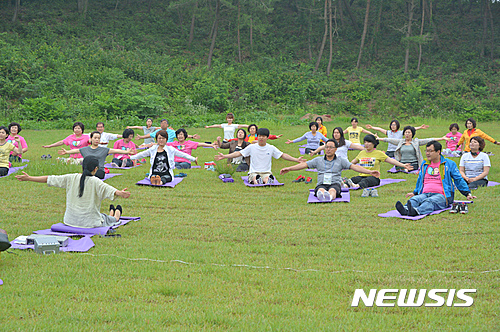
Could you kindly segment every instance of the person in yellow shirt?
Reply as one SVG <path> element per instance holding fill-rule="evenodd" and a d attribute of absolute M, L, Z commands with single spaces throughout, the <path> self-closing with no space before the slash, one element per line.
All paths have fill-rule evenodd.
<path fill-rule="evenodd" d="M 360 126 L 358 126 L 358 119 L 354 116 L 351 120 L 351 126 L 347 128 L 344 130 L 344 134 L 348 133 L 349 137 L 348 139 L 353 143 L 360 144 L 361 134 L 362 133 L 374 135 L 373 133 L 367 130 Z"/>
<path fill-rule="evenodd" d="M 476 129 L 477 122 L 472 118 L 466 119 L 465 125 L 467 129 L 462 135 L 460 139 L 456 145 L 459 147 L 463 142 L 464 144 L 463 152 L 470 152 L 470 141 L 472 137 L 478 136 L 495 144 L 500 146 L 500 143 L 479 129 Z"/>
<path fill-rule="evenodd" d="M 323 121 L 322 117 L 318 116 L 315 120 L 318 124 L 318 129 L 317 131 L 324 135 L 323 136 L 327 137 L 327 130 L 326 126 L 323 125 Z M 323 140 L 321 145 L 323 145 Z"/>

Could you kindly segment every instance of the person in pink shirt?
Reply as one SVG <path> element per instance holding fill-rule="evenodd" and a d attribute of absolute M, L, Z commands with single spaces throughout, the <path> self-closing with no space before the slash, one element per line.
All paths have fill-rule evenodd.
<path fill-rule="evenodd" d="M 129 149 L 133 152 L 130 154 L 134 154 L 137 147 L 135 143 L 131 142 L 134 136 L 134 130 L 130 129 L 125 129 L 123 133 L 123 139 L 118 140 L 114 144 L 114 149 L 123 150 L 127 150 Z M 129 154 L 114 154 L 112 161 L 112 163 L 119 167 L 131 167 L 135 165 L 135 161 L 133 162 L 130 158 Z"/>
<path fill-rule="evenodd" d="M 192 150 L 197 149 L 197 146 L 217 148 L 214 144 L 210 144 L 185 140 L 188 136 L 187 132 L 184 128 L 180 128 L 175 132 L 176 134 L 177 142 L 170 142 L 165 145 L 170 146 L 177 150 L 185 153 L 192 156 Z M 180 169 L 188 169 L 192 167 L 190 161 L 182 157 L 174 156 L 175 168 Z"/>
<path fill-rule="evenodd" d="M 75 122 L 73 125 L 73 134 L 60 141 L 56 142 L 52 144 L 43 146 L 43 148 L 48 148 L 61 146 L 66 145 L 72 149 L 79 149 L 90 145 L 90 137 L 83 134 L 84 130 L 84 125 L 80 122 Z M 79 153 L 77 154 L 71 154 L 70 157 L 74 159 L 73 162 L 80 164 L 83 160 L 83 156 Z"/>
<path fill-rule="evenodd" d="M 19 137 L 22 149 L 22 152 L 25 153 L 28 151 L 28 146 L 24 138 L 18 134 L 22 131 L 20 124 L 15 122 L 13 122 L 9 124 L 8 128 L 10 133 L 8 137 L 7 138 L 7 142 L 11 143 L 15 146 L 16 150 L 18 148 L 18 144 L 16 140 L 15 139 L 16 136 Z M 22 160 L 22 154 L 18 154 L 13 151 L 11 151 L 9 158 L 10 163 L 11 162 L 21 162 Z"/>
<path fill-rule="evenodd" d="M 452 155 L 458 157 L 461 155 L 462 148 L 461 146 L 457 146 L 457 144 L 460 139 L 462 135 L 458 130 L 459 130 L 459 125 L 456 123 L 452 123 L 449 127 L 450 132 L 446 134 L 446 137 L 451 139 L 450 140 L 446 142 L 446 149 L 442 152 L 447 155 Z"/>

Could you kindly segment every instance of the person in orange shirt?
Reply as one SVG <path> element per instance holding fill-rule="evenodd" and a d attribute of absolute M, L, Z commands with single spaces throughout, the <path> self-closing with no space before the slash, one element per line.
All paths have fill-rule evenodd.
<path fill-rule="evenodd" d="M 470 141 L 472 137 L 478 136 L 493 143 L 500 146 L 500 142 L 497 141 L 479 129 L 476 129 L 476 125 L 477 125 L 476 121 L 472 118 L 470 118 L 466 120 L 465 125 L 467 129 L 462 135 L 460 139 L 457 144 L 457 148 L 458 147 L 463 143 L 464 143 L 464 147 L 463 151 L 466 152 L 470 152 Z"/>

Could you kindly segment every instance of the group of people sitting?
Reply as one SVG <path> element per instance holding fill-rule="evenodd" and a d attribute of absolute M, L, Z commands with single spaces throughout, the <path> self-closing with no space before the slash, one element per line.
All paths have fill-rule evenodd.
<path fill-rule="evenodd" d="M 107 155 L 114 154 L 112 163 L 126 167 L 133 166 L 137 160 L 150 157 L 149 177 L 152 184 L 163 184 L 173 181 L 173 168 L 190 168 L 192 162 L 197 163 L 198 159 L 190 154 L 197 146 L 230 149 L 228 154 L 218 153 L 214 160 L 226 159 L 237 167 L 238 171 L 248 172 L 248 181 L 252 184 L 272 184 L 275 180 L 272 170 L 272 160 L 281 158 L 297 164 L 281 169 L 280 174 L 307 168 L 316 169 L 318 173 L 315 194 L 320 201 L 330 201 L 341 196 L 342 185 L 366 189 L 380 185 L 380 163 L 386 162 L 406 171 L 418 170 L 417 184 L 413 192 L 406 194 L 410 198 L 406 204 L 397 201 L 396 207 L 400 214 L 412 216 L 428 213 L 449 206 L 454 200 L 455 187 L 468 199 L 474 199 L 470 191 L 489 184 L 487 176 L 491 166 L 488 155 L 482 152 L 485 146 L 484 138 L 500 144 L 476 128 L 476 123 L 472 118 L 466 121 L 467 130 L 457 141 L 455 133 L 436 138 L 419 139 L 415 137 L 417 130 L 429 128 L 425 125 L 415 128 L 408 125 L 401 130 L 398 120 L 390 121 L 389 130 L 368 125 L 365 127 L 385 134 L 388 138 L 381 138 L 358 125 L 358 119 L 353 118 L 350 127 L 345 130 L 335 126 L 331 139 L 327 138 L 327 129 L 320 117 L 309 124 L 309 131 L 295 140 L 287 140 L 287 144 L 306 141 L 306 155 L 315 155 L 324 150 L 324 154 L 307 161 L 303 156 L 296 158 L 267 143 L 269 139 L 279 139 L 282 135 L 273 136 L 267 128 L 259 128 L 255 125 L 234 124 L 234 115 L 227 114 L 227 124 L 207 126 L 207 128 L 224 128 L 224 140 L 220 136 L 213 142 L 194 142 L 187 138 L 199 138 L 198 134 L 189 136 L 185 129 L 172 130 L 164 118 L 160 123 L 160 127 L 152 127 L 153 119 L 147 119 L 146 126 L 129 126 L 121 135 L 104 132 L 104 124 L 100 122 L 90 135 L 84 135 L 84 123 L 76 122 L 73 126 L 73 134 L 44 148 L 66 145 L 71 148 L 58 151 L 62 155 L 68 155 L 77 162 L 82 161 L 84 174 L 33 177 L 25 173 L 15 177 L 22 181 L 44 182 L 51 186 L 63 187 L 70 193 L 65 216 L 65 224 L 80 227 L 92 227 L 117 223 L 122 212 L 122 206 L 110 206 L 110 213 L 106 215 L 98 214 L 102 199 L 118 196 L 126 198 L 131 195 L 126 189 L 118 190 L 100 181 L 86 179 L 104 177 L 104 165 Z M 22 126 L 12 122 L 8 127 L 0 126 L 0 175 L 6 175 L 9 158 L 19 157 L 27 151 L 26 141 L 19 135 Z M 458 168 L 455 162 L 442 156 L 443 148 L 438 140 L 445 140 L 456 148 L 463 143 L 463 153 Z M 134 129 L 143 128 L 144 135 L 137 135 L 135 139 L 145 139 L 144 151 L 138 152 L 139 147 L 133 142 L 135 134 Z M 360 174 L 349 179 L 342 178 L 341 171 L 352 169 Z M 385 152 L 376 148 L 381 140 L 390 144 Z M 348 160 L 348 149 L 360 151 L 354 159 Z M 426 161 L 419 150 L 422 144 L 426 149 Z M 109 141 L 117 139 L 112 148 L 108 148 Z M 363 146 L 359 139 L 362 132 L 368 133 L 362 138 Z M 346 132 L 351 140 L 343 138 Z M 84 216 L 87 209 L 93 210 Z"/>

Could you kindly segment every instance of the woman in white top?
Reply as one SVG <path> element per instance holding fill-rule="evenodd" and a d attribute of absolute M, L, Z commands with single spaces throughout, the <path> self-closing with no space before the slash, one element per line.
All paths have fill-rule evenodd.
<path fill-rule="evenodd" d="M 471 151 L 463 154 L 460 160 L 459 169 L 462 176 L 468 184 L 470 189 L 474 190 L 481 186 L 487 186 L 488 182 L 488 176 L 491 165 L 490 160 L 487 154 L 481 151 L 485 148 L 485 143 L 484 138 L 477 136 L 471 138 L 469 146 Z"/>
<path fill-rule="evenodd" d="M 219 124 L 207 126 L 204 127 L 207 128 L 223 128 L 224 132 L 224 141 L 229 141 L 229 140 L 234 138 L 234 134 L 237 129 L 244 128 L 248 128 L 248 125 L 242 124 L 233 124 L 234 118 L 234 114 L 232 113 L 228 113 L 226 117 L 227 124 Z"/>
<path fill-rule="evenodd" d="M 173 170 L 175 167 L 175 162 L 174 158 L 175 156 L 187 159 L 188 160 L 197 163 L 198 158 L 185 153 L 178 150 L 173 147 L 166 145 L 168 137 L 168 133 L 164 129 L 157 132 L 156 137 L 157 145 L 154 145 L 149 149 L 129 157 L 133 160 L 136 159 L 141 159 L 146 157 L 150 157 L 150 163 L 151 165 L 149 173 L 149 177 L 152 185 L 162 185 L 172 181 L 174 177 Z"/>
<path fill-rule="evenodd" d="M 64 217 L 64 224 L 75 227 L 90 228 L 109 226 L 118 224 L 123 211 L 119 204 L 115 209 L 113 205 L 110 206 L 110 211 L 108 215 L 100 212 L 101 204 L 102 200 L 106 198 L 112 200 L 117 196 L 124 198 L 130 197 L 130 193 L 127 189 L 119 190 L 105 183 L 94 176 L 99 168 L 99 163 L 97 159 L 91 156 L 83 158 L 83 174 L 70 174 L 54 176 L 30 176 L 25 172 L 21 175 L 17 175 L 16 178 L 21 181 L 29 181 L 42 183 L 46 183 L 50 186 L 62 188 L 66 188 L 66 209 Z"/>
<path fill-rule="evenodd" d="M 335 154 L 340 157 L 348 159 L 348 149 L 357 150 L 361 151 L 365 148 L 362 145 L 354 143 L 348 140 L 345 140 L 344 135 L 344 130 L 340 127 L 335 127 L 332 134 L 333 140 L 337 141 L 338 145 L 337 150 Z M 325 146 L 320 146 L 319 148 L 311 152 L 310 155 L 314 155 L 325 149 Z"/>

